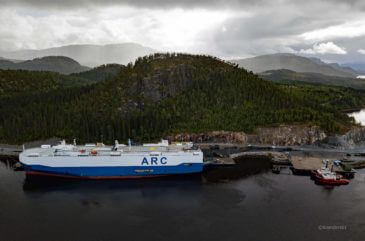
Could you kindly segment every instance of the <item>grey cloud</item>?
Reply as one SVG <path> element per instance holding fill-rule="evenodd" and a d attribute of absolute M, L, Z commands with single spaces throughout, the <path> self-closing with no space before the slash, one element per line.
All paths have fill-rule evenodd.
<path fill-rule="evenodd" d="M 305 32 L 318 28 L 323 28 L 341 23 L 340 19 L 331 17 L 331 13 L 324 14 L 319 16 L 315 14 L 313 15 L 305 14 L 299 15 L 292 6 L 271 8 L 270 11 L 266 11 L 249 18 L 244 18 L 237 17 L 229 19 L 217 28 L 213 36 L 215 47 L 223 53 L 225 52 L 230 53 L 235 52 L 244 53 L 252 55 L 258 55 L 273 52 L 290 51 L 292 42 L 296 41 L 297 36 Z M 226 31 L 221 31 L 222 28 Z"/>
<path fill-rule="evenodd" d="M 361 0 L 323 0 L 326 2 L 333 5 L 333 7 L 335 7 L 339 5 L 346 5 L 353 8 L 361 9 L 365 10 L 365 1 Z"/>
<path fill-rule="evenodd" d="M 365 62 L 365 56 L 357 52 L 360 47 L 361 49 L 361 47 L 365 48 L 365 36 L 361 36 L 363 37 L 358 37 L 350 39 L 346 38 L 342 39 L 337 39 L 330 42 L 333 42 L 340 47 L 345 49 L 347 53 L 346 55 L 330 54 L 312 55 L 314 54 L 299 54 L 306 57 L 317 57 L 323 59 L 324 61 L 331 62 L 343 63 L 358 62 Z M 296 51 L 300 51 L 302 49 L 308 49 L 313 48 L 313 44 L 305 43 L 301 43 L 297 44 L 291 45 L 289 47 Z"/>
<path fill-rule="evenodd" d="M 265 14 L 250 18 L 233 18 L 225 22 L 224 25 L 227 30 L 224 34 L 221 35 L 222 38 L 241 39 L 243 38 L 248 40 L 272 38 L 293 36 L 313 29 L 314 28 L 321 27 L 321 28 L 330 26 L 338 23 L 338 21 L 329 19 L 325 20 L 321 19 L 316 19 L 310 16 L 306 17 L 299 17 L 287 15 L 282 16 L 273 14 Z"/>
<path fill-rule="evenodd" d="M 360 1 L 351 1 L 345 4 L 341 1 L 322 1 L 320 5 L 318 1 L 307 0 L 307 1 L 296 4 L 279 5 L 268 8 L 261 8 L 256 14 L 249 18 L 237 16 L 229 19 L 216 29 L 209 38 L 210 43 L 209 52 L 225 56 L 238 56 L 257 55 L 282 52 L 295 52 L 301 49 L 308 49 L 318 42 L 306 41 L 300 37 L 301 34 L 312 31 L 316 29 L 321 29 L 342 24 L 346 22 L 361 19 L 362 14 L 358 7 L 362 4 Z M 336 43 L 339 47 L 344 47 L 349 54 L 340 56 L 332 54 L 318 55 L 316 56 L 330 61 L 339 62 L 347 62 L 352 58 L 357 59 L 365 57 L 356 52 L 360 47 L 365 48 L 364 44 L 364 37 L 359 38 L 335 39 L 328 40 Z M 349 8 L 356 7 L 353 11 L 349 11 Z"/>
<path fill-rule="evenodd" d="M 3 6 L 22 6 L 40 8 L 57 8 L 64 9 L 84 7 L 90 7 L 94 6 L 97 7 L 114 6 L 118 5 L 125 6 L 130 6 L 142 8 L 174 8 L 178 7 L 183 8 L 229 8 L 238 8 L 250 6 L 254 6 L 259 5 L 265 2 L 265 0 L 247 0 L 243 1 L 237 0 L 181 0 L 183 1 L 175 0 L 0 0 L 0 4 Z"/>
<path fill-rule="evenodd" d="M 362 0 L 349 0 L 345 1 L 341 0 L 313 0 L 309 1 L 295 0 L 0 0 L 0 6 L 22 6 L 38 8 L 53 8 L 64 9 L 90 7 L 99 7 L 120 5 L 124 5 L 142 8 L 174 8 L 178 7 L 183 8 L 197 8 L 220 9 L 224 8 L 231 9 L 243 9 L 253 7 L 267 8 L 269 6 L 273 6 L 278 5 L 282 6 L 291 5 L 299 5 L 308 4 L 308 2 L 316 4 L 325 3 L 332 5 L 334 8 L 340 5 L 345 5 L 351 8 L 365 10 L 365 2 Z"/>
<path fill-rule="evenodd" d="M 360 36 L 362 37 L 358 37 L 351 39 L 337 39 L 336 42 L 338 45 L 344 47 L 349 54 L 341 58 L 338 56 L 332 56 L 332 60 L 333 59 L 338 62 L 365 62 L 365 56 L 359 53 L 358 54 L 358 49 L 365 49 L 365 36 Z"/>
<path fill-rule="evenodd" d="M 123 0 L 0 0 L 0 6 L 16 9 L 17 14 L 30 14 L 36 18 L 40 15 L 45 15 L 52 12 L 53 15 L 62 15 L 58 10 L 69 12 L 80 9 L 79 13 L 93 15 L 82 19 L 75 19 L 67 20 L 70 27 L 56 36 L 44 37 L 41 42 L 40 37 L 31 40 L 31 36 L 38 36 L 42 33 L 42 29 L 32 35 L 18 34 L 27 32 L 20 29 L 25 23 L 18 23 L 19 28 L 10 33 L 0 29 L 0 48 L 24 48 L 20 45 L 14 46 L 23 39 L 36 42 L 35 47 L 42 46 L 43 42 L 50 42 L 54 45 L 61 44 L 86 43 L 91 40 L 95 43 L 102 43 L 117 39 L 129 39 L 130 31 L 113 32 L 107 25 L 102 24 L 104 16 L 97 16 L 86 12 L 90 9 L 95 12 L 111 6 L 131 6 L 137 8 L 137 12 L 132 11 L 128 14 L 134 14 L 139 20 L 144 13 L 152 12 L 147 8 L 160 9 L 183 8 L 188 9 L 199 8 L 211 10 L 227 10 L 231 15 L 220 25 L 204 31 L 197 36 L 197 43 L 192 52 L 204 52 L 222 57 L 256 55 L 279 52 L 288 52 L 313 47 L 314 42 L 306 41 L 297 37 L 306 32 L 341 24 L 345 22 L 364 17 L 365 1 L 361 0 L 270 0 L 251 0 L 245 1 L 233 0 Z M 365 49 L 363 37 L 351 39 L 332 39 L 328 40 L 346 48 L 349 54 L 345 56 L 323 56 L 326 58 L 336 60 L 340 58 L 362 58 L 356 51 L 361 48 Z M 130 23 L 136 31 L 134 41 L 148 45 L 154 40 L 148 39 L 145 33 L 150 29 L 158 29 L 160 23 L 151 18 L 149 24 Z M 81 33 L 83 29 L 89 29 L 94 28 L 96 32 Z M 155 40 L 153 48 L 162 50 Z M 241 11 L 249 13 L 248 17 L 240 15 Z M 58 26 L 49 26 L 50 33 Z M 33 24 L 28 29 L 32 29 L 38 24 Z M 64 20 L 68 17 L 58 16 Z M 70 28 L 78 29 L 71 32 Z M 9 23 L 4 21 L 3 25 Z M 139 12 L 139 8 L 144 10 Z M 126 38 L 121 38 L 124 34 Z"/>

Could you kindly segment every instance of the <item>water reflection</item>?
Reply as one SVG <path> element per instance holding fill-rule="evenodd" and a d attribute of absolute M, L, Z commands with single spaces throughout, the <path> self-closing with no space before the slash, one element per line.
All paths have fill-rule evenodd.
<path fill-rule="evenodd" d="M 261 173 L 271 171 L 271 166 L 270 159 L 266 158 L 258 157 L 257 158 L 251 157 L 250 158 L 244 157 L 246 158 L 235 159 L 236 165 L 227 167 L 211 168 L 206 169 L 203 175 L 205 182 L 223 182 L 240 179 L 246 177 Z"/>
<path fill-rule="evenodd" d="M 23 186 L 23 190 L 26 192 L 45 192 L 68 191 L 72 192 L 72 190 L 86 192 L 104 192 L 122 190 L 143 189 L 145 190 L 156 187 L 163 188 L 177 188 L 182 187 L 187 188 L 192 188 L 195 186 L 199 186 L 202 182 L 202 178 L 200 174 L 198 175 L 192 175 L 177 177 L 165 177 L 148 179 L 134 180 L 83 180 L 37 176 L 26 176 Z"/>
<path fill-rule="evenodd" d="M 25 177 L 22 172 L 13 172 L 0 163 L 0 207 L 0 224 L 1 240 L 46 240 L 56 236 L 58 240 L 122 240 L 121 236 L 138 240 L 212 240 L 299 240 L 363 240 L 364 235 L 365 195 L 365 171 L 360 170 L 350 185 L 329 189 L 315 185 L 309 176 L 301 176 L 273 174 L 264 160 L 242 160 L 236 167 L 206 170 L 202 175 L 184 176 L 141 180 L 101 181 L 83 180 L 79 181 L 64 179 Z M 347 232 L 327 232 L 318 230 L 318 225 L 335 225 L 347 225 Z M 215 183 L 233 179 L 236 180 L 222 183 Z M 259 172 L 265 172 L 258 175 L 250 175 Z"/>
<path fill-rule="evenodd" d="M 271 167 L 270 161 L 268 159 L 258 158 L 244 158 L 246 159 L 237 160 L 237 165 L 230 167 L 215 167 L 206 168 L 202 174 L 163 177 L 135 180 L 80 180 L 40 176 L 26 176 L 23 187 L 23 190 L 27 192 L 34 192 L 38 191 L 43 192 L 48 192 L 80 190 L 84 192 L 91 191 L 101 191 L 137 189 L 160 188 L 190 188 L 206 183 L 214 183 L 225 182 L 242 178 L 269 171 Z"/>
<path fill-rule="evenodd" d="M 19 161 L 17 157 L 9 156 L 0 156 L 0 163 L 5 165 L 4 166 L 8 169 L 13 169 L 14 164 Z"/>

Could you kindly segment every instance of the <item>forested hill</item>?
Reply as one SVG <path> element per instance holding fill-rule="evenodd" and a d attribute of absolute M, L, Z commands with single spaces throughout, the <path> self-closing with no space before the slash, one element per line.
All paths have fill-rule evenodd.
<path fill-rule="evenodd" d="M 258 74 L 261 78 L 268 80 L 274 81 L 280 83 L 288 83 L 301 82 L 308 83 L 325 85 L 332 86 L 337 86 L 350 87 L 354 89 L 360 89 L 365 90 L 365 80 L 356 78 L 343 77 L 322 75 L 318 73 L 309 73 L 311 72 L 302 73 L 284 69 L 278 70 L 271 70 L 263 72 Z"/>
<path fill-rule="evenodd" d="M 89 70 L 90 68 L 81 65 L 73 59 L 67 57 L 61 56 L 49 56 L 41 58 L 37 58 L 30 60 L 19 62 L 14 62 L 7 60 L 0 60 L 0 69 L 24 70 L 37 71 L 49 71 L 56 72 L 64 74 L 77 73 Z"/>
<path fill-rule="evenodd" d="M 123 65 L 115 64 L 109 64 L 105 65 L 102 65 L 94 68 L 90 70 L 79 73 L 72 74 L 72 76 L 87 79 L 96 82 L 103 81 L 106 79 L 112 78 L 116 76 L 121 70 L 121 69 L 125 67 Z"/>
<path fill-rule="evenodd" d="M 9 97 L 16 96 L 29 95 L 39 93 L 43 93 L 59 89 L 86 85 L 92 83 L 92 81 L 87 79 L 74 76 L 63 75 L 55 72 L 37 71 L 15 70 L 0 70 L 0 97 Z"/>
<path fill-rule="evenodd" d="M 97 141 L 102 139 L 107 143 L 117 139 L 124 141 L 128 138 L 146 141 L 159 138 L 164 135 L 181 132 L 197 132 L 215 130 L 228 130 L 252 132 L 256 127 L 287 123 L 302 123 L 319 125 L 327 131 L 336 131 L 351 124 L 351 119 L 330 107 L 323 107 L 298 94 L 294 89 L 280 87 L 236 66 L 212 57 L 181 54 L 157 54 L 138 59 L 135 63 L 122 68 L 117 76 L 88 86 L 71 88 L 66 91 L 56 89 L 49 92 L 36 93 L 18 98 L 0 98 L 0 113 L 8 113 L 0 116 L 0 142 L 22 142 L 55 136 L 69 139 L 76 138 L 82 141 Z"/>

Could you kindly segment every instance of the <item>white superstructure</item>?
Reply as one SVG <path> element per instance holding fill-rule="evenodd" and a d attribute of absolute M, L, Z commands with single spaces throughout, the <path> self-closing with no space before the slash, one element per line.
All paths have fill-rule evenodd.
<path fill-rule="evenodd" d="M 25 150 L 21 153 L 19 158 L 21 163 L 25 166 L 26 171 L 30 174 L 49 174 L 78 177 L 114 177 L 127 177 L 176 174 L 202 172 L 203 154 L 200 149 L 193 149 L 193 143 L 177 143 L 170 145 L 165 139 L 156 144 L 145 144 L 141 146 L 133 146 L 120 144 L 116 141 L 114 146 L 106 146 L 100 143 L 81 146 L 67 144 L 64 140 L 57 146 L 43 145 L 39 148 L 34 148 Z"/>

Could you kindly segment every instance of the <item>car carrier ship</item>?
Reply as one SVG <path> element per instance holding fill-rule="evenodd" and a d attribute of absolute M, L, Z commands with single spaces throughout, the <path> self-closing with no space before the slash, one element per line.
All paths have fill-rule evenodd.
<path fill-rule="evenodd" d="M 59 144 L 54 146 L 48 145 L 43 145 L 38 148 L 24 149 L 22 153 L 19 155 L 19 159 L 27 175 L 37 175 L 61 177 L 73 178 L 96 179 L 115 179 L 152 177 L 169 175 L 199 173 L 203 168 L 203 154 L 201 150 L 194 148 L 192 143 L 177 143 L 169 144 L 167 140 L 163 140 L 156 144 L 145 144 L 138 146 L 132 146 L 129 140 L 128 145 L 120 144 L 116 140 L 114 146 L 106 146 L 102 143 L 92 144 L 86 144 L 83 146 L 77 146 L 74 140 L 74 144 L 67 144 L 64 140 Z"/>

